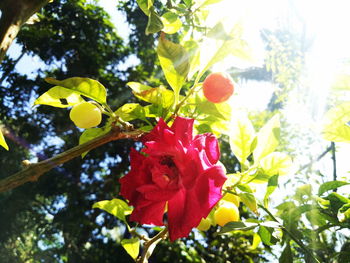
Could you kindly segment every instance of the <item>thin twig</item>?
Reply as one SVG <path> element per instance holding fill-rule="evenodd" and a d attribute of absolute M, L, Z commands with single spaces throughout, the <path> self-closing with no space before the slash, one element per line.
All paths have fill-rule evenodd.
<path fill-rule="evenodd" d="M 333 142 L 331 142 L 332 157 L 333 169 L 333 180 L 335 181 L 337 180 L 337 176 L 336 161 L 336 150 L 335 143 Z"/>
<path fill-rule="evenodd" d="M 86 152 L 98 147 L 111 141 L 123 139 L 136 139 L 140 137 L 144 132 L 138 130 L 122 131 L 117 127 L 114 127 L 111 131 L 92 140 L 85 143 L 72 148 L 64 152 L 46 160 L 36 163 L 28 165 L 26 168 L 4 179 L 0 180 L 0 193 L 13 189 L 27 182 L 33 181 L 37 181 L 39 177 L 48 171 L 57 166 L 67 162 L 77 157 Z"/>
<path fill-rule="evenodd" d="M 138 263 L 148 263 L 148 259 L 152 253 L 154 248 L 158 242 L 165 238 L 168 232 L 168 228 L 167 227 L 161 231 L 155 236 L 148 241 L 145 242 L 142 254 L 136 261 Z"/>
<path fill-rule="evenodd" d="M 314 162 L 318 161 L 324 157 L 328 152 L 332 150 L 332 146 L 329 146 L 324 152 L 315 159 L 313 159 L 308 163 L 304 165 L 299 169 L 297 173 L 301 172 L 302 171 L 313 164 Z"/>

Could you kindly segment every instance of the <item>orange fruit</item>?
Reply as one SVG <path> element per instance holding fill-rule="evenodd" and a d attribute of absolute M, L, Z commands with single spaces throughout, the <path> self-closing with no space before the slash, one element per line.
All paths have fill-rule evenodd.
<path fill-rule="evenodd" d="M 206 78 L 203 83 L 203 91 L 204 95 L 208 101 L 215 103 L 219 103 L 227 101 L 233 94 L 234 90 L 234 86 L 232 78 L 227 74 L 225 73 L 210 73 Z"/>

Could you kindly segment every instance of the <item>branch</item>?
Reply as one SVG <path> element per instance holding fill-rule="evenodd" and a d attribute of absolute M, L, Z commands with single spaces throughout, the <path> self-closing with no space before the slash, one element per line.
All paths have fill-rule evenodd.
<path fill-rule="evenodd" d="M 331 142 L 332 155 L 333 171 L 333 180 L 335 181 L 337 180 L 337 176 L 336 161 L 336 150 L 335 143 L 333 142 Z"/>
<path fill-rule="evenodd" d="M 161 231 L 155 236 L 148 241 L 145 241 L 144 246 L 144 248 L 141 257 L 140 257 L 135 261 L 138 263 L 148 263 L 148 259 L 151 255 L 156 245 L 163 239 L 167 236 L 168 231 L 167 227 Z"/>
<path fill-rule="evenodd" d="M 39 177 L 48 171 L 55 167 L 71 160 L 76 157 L 78 157 L 83 153 L 98 147 L 111 141 L 123 139 L 136 139 L 140 137 L 144 132 L 138 130 L 122 131 L 117 127 L 114 127 L 111 131 L 92 140 L 85 143 L 72 148 L 64 152 L 46 160 L 33 164 L 29 164 L 27 168 L 12 175 L 4 179 L 0 180 L 0 193 L 13 189 L 27 182 L 33 181 L 37 181 Z"/>
<path fill-rule="evenodd" d="M 33 15 L 42 7 L 47 4 L 51 0 L 0 0 L 0 7 L 2 14 L 0 20 L 0 62 L 2 61 L 8 49 L 17 35 L 22 25 Z"/>

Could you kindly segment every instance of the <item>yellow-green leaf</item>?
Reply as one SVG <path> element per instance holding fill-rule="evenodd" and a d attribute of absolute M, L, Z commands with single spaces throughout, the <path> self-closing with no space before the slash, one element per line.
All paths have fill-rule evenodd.
<path fill-rule="evenodd" d="M 9 148 L 6 142 L 2 132 L 1 129 L 1 125 L 0 127 L 0 146 L 1 146 L 7 150 L 9 150 Z"/>
<path fill-rule="evenodd" d="M 240 114 L 232 118 L 230 129 L 230 143 L 231 149 L 234 154 L 240 162 L 244 164 L 247 158 L 251 153 L 251 146 L 254 139 L 256 135 L 255 134 L 254 127 L 249 119 L 246 115 Z"/>
<path fill-rule="evenodd" d="M 223 40 L 217 39 L 208 38 L 202 45 L 200 52 L 201 52 L 200 59 L 201 60 L 199 73 L 196 79 L 199 79 L 210 67 L 226 58 L 230 55 L 243 59 L 251 60 L 250 51 L 246 42 L 242 38 L 242 28 L 241 24 L 236 24 L 228 34 L 231 38 Z"/>
<path fill-rule="evenodd" d="M 160 31 L 164 28 L 164 26 L 162 20 L 156 12 L 155 12 L 153 7 L 151 7 L 149 15 L 148 21 L 145 32 L 146 34 L 146 35 L 159 32 Z"/>
<path fill-rule="evenodd" d="M 293 164 L 291 159 L 290 156 L 284 153 L 278 152 L 274 152 L 270 154 L 261 159 L 259 163 L 265 174 L 269 176 L 278 175 L 282 176 L 288 174 L 291 170 Z"/>
<path fill-rule="evenodd" d="M 258 133 L 257 138 L 257 145 L 253 152 L 254 160 L 256 162 L 257 162 L 264 157 L 271 153 L 275 150 L 279 143 L 280 133 L 280 124 L 279 115 L 277 114 L 269 120 L 260 130 Z"/>
<path fill-rule="evenodd" d="M 121 106 L 116 112 L 115 110 L 116 115 L 120 117 L 123 120 L 128 122 L 129 121 L 136 119 L 141 119 L 145 118 L 145 111 L 143 107 L 140 104 L 136 103 L 128 103 Z"/>
<path fill-rule="evenodd" d="M 132 238 L 130 239 L 123 239 L 121 242 L 121 244 L 126 251 L 135 261 L 139 254 L 140 240 L 137 238 Z"/>
<path fill-rule="evenodd" d="M 127 215 L 131 214 L 132 210 L 125 201 L 118 199 L 113 199 L 111 200 L 107 200 L 101 201 L 94 203 L 92 208 L 98 208 L 103 210 L 113 215 L 126 223 L 125 215 Z"/>
<path fill-rule="evenodd" d="M 239 196 L 241 200 L 250 210 L 256 214 L 258 214 L 257 207 L 257 202 L 253 194 L 244 192 L 246 193 L 240 193 Z"/>
<path fill-rule="evenodd" d="M 102 128 L 89 128 L 91 129 L 86 129 L 81 135 L 79 139 L 79 145 L 89 141 L 108 132 L 111 129 L 109 128 L 106 129 Z M 81 155 L 83 159 L 89 151 L 85 152 Z"/>
<path fill-rule="evenodd" d="M 138 98 L 142 100 L 153 104 L 160 105 L 164 108 L 167 108 L 171 106 L 174 102 L 174 94 L 171 90 L 167 89 L 163 86 L 157 87 L 159 88 L 154 88 L 135 82 L 130 82 L 126 84 L 133 90 L 133 94 Z"/>
<path fill-rule="evenodd" d="M 350 102 L 346 102 L 339 105 L 329 110 L 325 115 L 323 129 L 322 134 L 324 139 L 331 141 L 338 142 L 350 142 L 350 128 L 349 124 L 350 120 Z"/>
<path fill-rule="evenodd" d="M 161 19 L 164 26 L 164 27 L 162 31 L 168 34 L 173 34 L 177 32 L 182 26 L 182 23 L 177 14 L 176 14 L 172 12 L 166 12 L 166 13 L 162 15 Z"/>
<path fill-rule="evenodd" d="M 68 107 L 84 102 L 84 100 L 80 95 L 78 92 L 58 86 L 55 86 L 43 94 L 38 98 L 35 100 L 34 105 L 49 105 L 55 107 L 64 108 Z"/>
<path fill-rule="evenodd" d="M 99 82 L 95 80 L 88 78 L 72 77 L 74 78 L 69 78 L 61 81 L 51 78 L 46 78 L 45 81 L 51 84 L 66 88 L 67 89 L 74 91 L 94 100 L 102 104 L 106 104 L 106 97 L 107 95 L 105 87 Z"/>
<path fill-rule="evenodd" d="M 190 66 L 189 61 L 189 57 L 185 48 L 178 44 L 172 42 L 166 39 L 163 33 L 159 39 L 159 42 L 157 48 L 157 52 L 160 62 L 162 68 L 166 79 L 173 90 L 176 98 L 178 98 L 179 92 L 185 81 L 187 77 L 189 70 Z"/>
<path fill-rule="evenodd" d="M 153 6 L 154 0 L 137 0 L 137 2 L 142 11 L 148 16 L 149 14 L 149 9 Z"/>

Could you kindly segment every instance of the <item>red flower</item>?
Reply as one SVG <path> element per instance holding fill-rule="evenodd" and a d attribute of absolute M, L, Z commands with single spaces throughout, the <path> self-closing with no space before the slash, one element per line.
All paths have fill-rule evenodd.
<path fill-rule="evenodd" d="M 201 219 L 207 217 L 213 207 L 222 197 L 221 193 L 222 187 L 226 179 L 225 172 L 222 166 L 217 164 L 220 154 L 217 140 L 214 135 L 208 133 L 194 136 L 192 134 L 194 120 L 181 117 L 177 117 L 170 129 L 165 122 L 161 119 L 151 132 L 145 138 L 145 146 L 140 153 L 131 148 L 130 156 L 131 168 L 130 172 L 120 179 L 121 187 L 121 195 L 127 199 L 134 208 L 129 220 L 143 224 L 164 225 L 163 217 L 167 204 L 167 215 L 170 240 L 173 241 L 178 238 L 187 237 L 192 229 L 200 223 Z"/>

